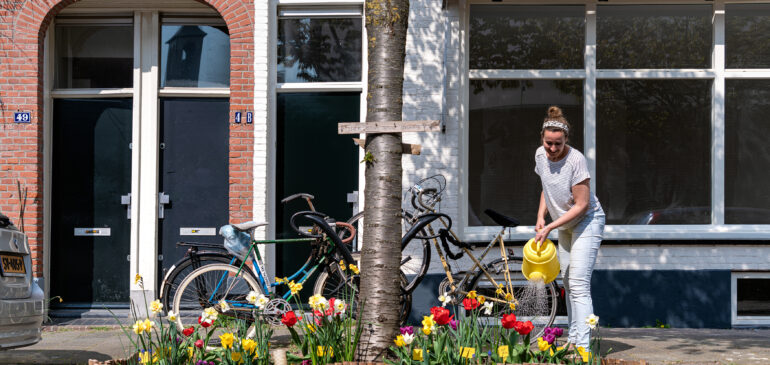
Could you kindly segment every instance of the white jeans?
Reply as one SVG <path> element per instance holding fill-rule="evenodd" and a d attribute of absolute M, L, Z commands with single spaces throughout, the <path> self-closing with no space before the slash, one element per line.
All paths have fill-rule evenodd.
<path fill-rule="evenodd" d="M 559 250 L 559 259 L 565 291 L 569 325 L 568 337 L 569 343 L 584 347 L 588 352 L 590 339 L 590 329 L 585 321 L 593 311 L 591 292 L 591 278 L 598 251 L 601 244 L 605 223 L 605 217 L 602 211 L 589 213 L 571 229 L 559 230 L 558 246 Z"/>

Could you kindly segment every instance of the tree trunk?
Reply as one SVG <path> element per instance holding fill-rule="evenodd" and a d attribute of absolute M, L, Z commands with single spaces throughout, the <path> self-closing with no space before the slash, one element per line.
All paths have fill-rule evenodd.
<path fill-rule="evenodd" d="M 400 134 L 367 134 L 366 147 L 364 246 L 362 250 L 361 298 L 365 300 L 362 317 L 365 331 L 360 344 L 359 359 L 367 361 L 382 361 L 398 331 L 400 283 L 399 279 L 401 228 L 402 150 Z M 366 122 L 400 121 L 402 117 L 402 96 L 404 64 L 409 4 L 409 0 L 367 0 L 365 6 L 368 47 L 368 85 Z"/>

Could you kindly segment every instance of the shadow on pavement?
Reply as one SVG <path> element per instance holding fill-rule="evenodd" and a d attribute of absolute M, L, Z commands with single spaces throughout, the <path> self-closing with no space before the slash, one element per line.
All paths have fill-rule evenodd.
<path fill-rule="evenodd" d="M 92 351 L 66 350 L 32 350 L 18 349 L 14 350 L 0 351 L 0 364 L 87 364 L 89 359 L 96 359 L 102 361 L 114 358 L 108 354 Z"/>

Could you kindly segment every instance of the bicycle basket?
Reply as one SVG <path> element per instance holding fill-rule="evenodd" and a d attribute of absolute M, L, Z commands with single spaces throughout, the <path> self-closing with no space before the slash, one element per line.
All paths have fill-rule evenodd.
<path fill-rule="evenodd" d="M 237 257 L 242 261 L 245 261 L 249 251 L 251 243 L 250 237 L 248 233 L 236 230 L 235 228 L 230 225 L 220 227 L 219 234 L 224 237 L 224 246 L 229 253 Z"/>

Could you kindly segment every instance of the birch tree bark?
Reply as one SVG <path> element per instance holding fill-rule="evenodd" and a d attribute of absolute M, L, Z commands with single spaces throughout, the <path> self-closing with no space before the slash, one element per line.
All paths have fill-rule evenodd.
<path fill-rule="evenodd" d="M 400 307 L 399 303 L 400 287 L 399 275 L 401 255 L 400 249 L 401 233 L 401 201 L 402 157 L 401 134 L 366 134 L 364 245 L 362 251 L 361 296 L 365 301 L 362 318 L 366 330 L 360 344 L 359 361 L 382 361 L 398 330 Z M 406 38 L 409 9 L 409 0 L 366 0 L 365 11 L 368 47 L 368 85 L 366 122 L 389 121 L 402 121 L 402 93 Z"/>

